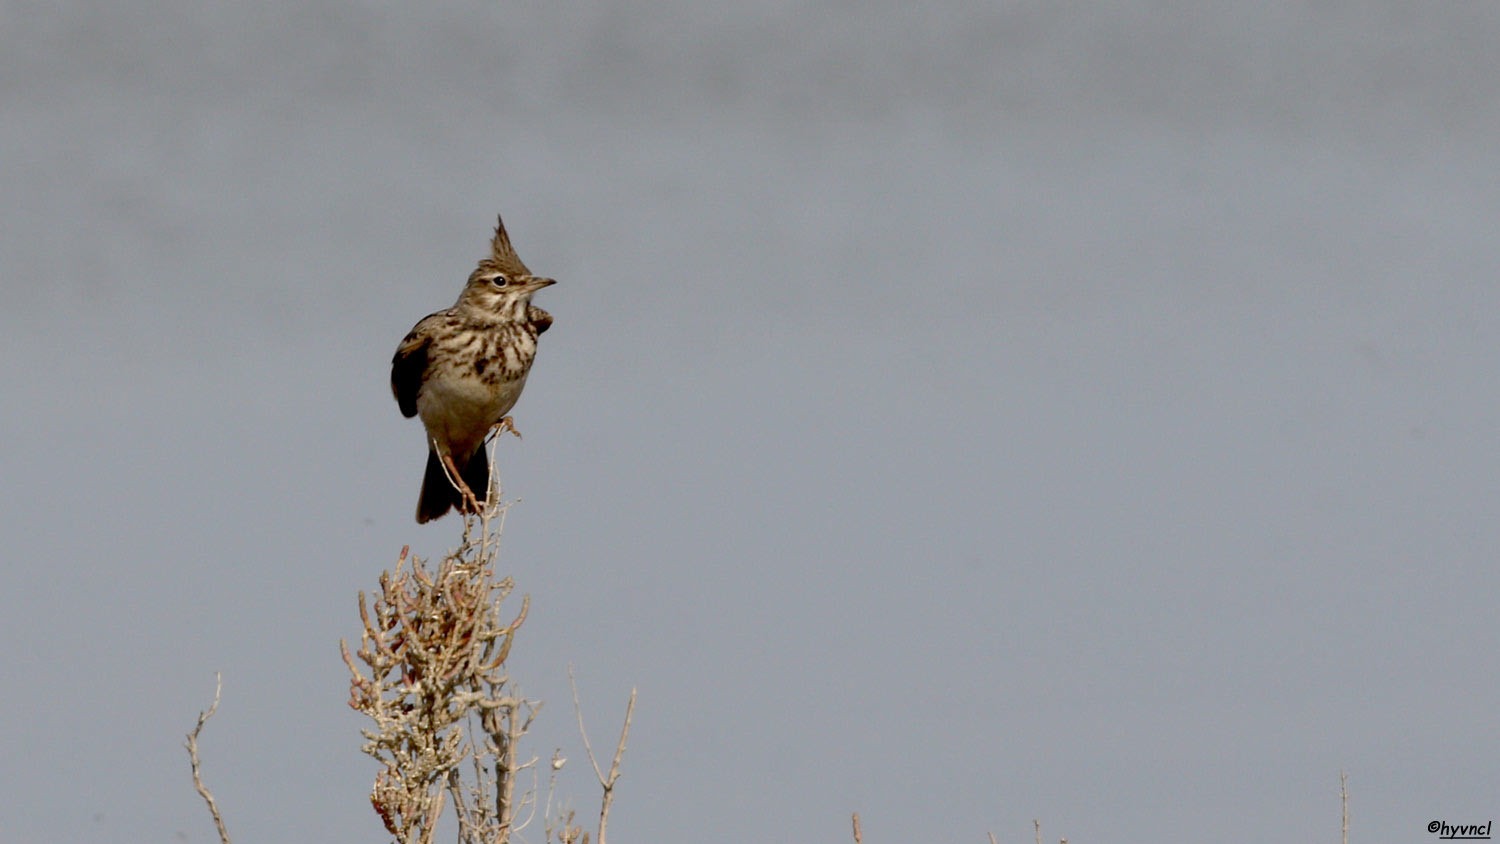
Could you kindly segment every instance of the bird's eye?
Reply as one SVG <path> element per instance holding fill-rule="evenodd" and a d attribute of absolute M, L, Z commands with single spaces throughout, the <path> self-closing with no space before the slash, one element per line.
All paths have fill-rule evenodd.
<path fill-rule="evenodd" d="M 491 279 L 492 284 L 497 287 L 505 287 L 510 281 L 504 276 L 497 276 Z"/>

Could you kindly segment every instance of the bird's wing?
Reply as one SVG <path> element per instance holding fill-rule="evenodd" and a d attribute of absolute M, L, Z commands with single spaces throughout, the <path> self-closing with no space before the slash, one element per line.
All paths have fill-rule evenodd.
<path fill-rule="evenodd" d="M 528 306 L 527 313 L 527 319 L 536 330 L 538 334 L 544 333 L 553 324 L 553 318 L 547 311 L 535 306 Z"/>
<path fill-rule="evenodd" d="M 392 391 L 402 414 L 409 419 L 418 413 L 417 398 L 428 364 L 428 352 L 432 337 L 426 329 L 431 316 L 418 323 L 399 345 L 392 362 L 391 383 Z"/>

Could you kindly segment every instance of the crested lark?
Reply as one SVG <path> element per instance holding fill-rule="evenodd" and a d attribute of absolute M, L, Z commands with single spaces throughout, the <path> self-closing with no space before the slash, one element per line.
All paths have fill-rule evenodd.
<path fill-rule="evenodd" d="M 500 219 L 497 224 L 489 256 L 480 260 L 454 306 L 430 315 L 418 322 L 398 347 L 392 363 L 391 386 L 400 410 L 408 418 L 420 414 L 428 436 L 429 454 L 416 514 L 418 523 L 432 521 L 456 506 L 462 512 L 475 512 L 479 494 L 489 495 L 489 464 L 483 442 L 494 427 L 509 425 L 508 413 L 521 394 L 536 351 L 538 336 L 551 326 L 552 316 L 529 303 L 535 291 L 555 283 L 552 279 L 533 276 L 517 256 Z"/>

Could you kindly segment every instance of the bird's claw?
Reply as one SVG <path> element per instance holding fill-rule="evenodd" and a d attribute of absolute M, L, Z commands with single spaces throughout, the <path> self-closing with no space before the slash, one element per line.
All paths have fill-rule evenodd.
<path fill-rule="evenodd" d="M 461 497 L 463 504 L 470 508 L 470 512 L 479 513 L 484 510 L 473 491 L 467 484 L 459 473 L 451 455 L 444 454 L 442 459 L 450 474 L 450 478 Z"/>
<path fill-rule="evenodd" d="M 522 437 L 521 432 L 514 427 L 514 421 L 512 416 L 507 415 L 492 427 L 497 435 L 508 432 L 514 434 L 518 439 Z"/>

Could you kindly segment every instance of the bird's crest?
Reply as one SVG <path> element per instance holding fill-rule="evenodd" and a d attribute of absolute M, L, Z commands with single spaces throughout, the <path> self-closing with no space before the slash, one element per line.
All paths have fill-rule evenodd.
<path fill-rule="evenodd" d="M 497 224 L 491 244 L 491 255 L 480 260 L 472 277 L 502 273 L 508 276 L 530 275 L 529 270 L 519 258 L 512 245 L 503 223 L 503 219 L 497 216 Z"/>

